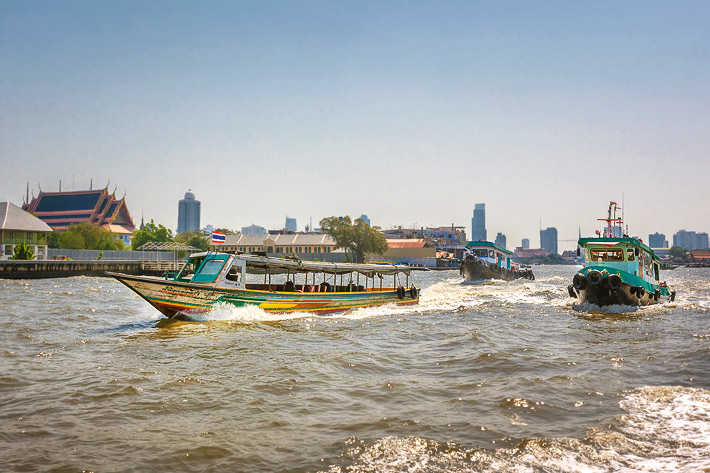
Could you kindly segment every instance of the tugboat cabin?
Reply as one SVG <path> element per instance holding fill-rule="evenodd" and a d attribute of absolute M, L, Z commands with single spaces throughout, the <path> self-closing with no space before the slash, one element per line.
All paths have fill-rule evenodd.
<path fill-rule="evenodd" d="M 626 238 L 582 238 L 577 242 L 584 251 L 585 267 L 602 266 L 609 269 L 613 268 L 634 275 L 647 282 L 654 284 L 659 284 L 661 262 L 649 247 L 637 239 L 625 237 Z"/>
<path fill-rule="evenodd" d="M 490 264 L 493 264 L 506 269 L 518 269 L 518 265 L 512 261 L 513 252 L 501 247 L 493 242 L 485 241 L 471 241 L 466 244 L 466 248 L 474 255 Z"/>

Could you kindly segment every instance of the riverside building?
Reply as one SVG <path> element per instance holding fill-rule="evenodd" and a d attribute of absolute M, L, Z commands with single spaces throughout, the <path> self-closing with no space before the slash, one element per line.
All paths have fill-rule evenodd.
<path fill-rule="evenodd" d="M 15 246 L 24 243 L 32 250 L 35 255 L 37 260 L 45 260 L 47 256 L 47 235 L 52 232 L 52 228 L 35 216 L 8 202 L 0 202 L 0 260 L 6 260 L 11 258 L 13 254 Z"/>

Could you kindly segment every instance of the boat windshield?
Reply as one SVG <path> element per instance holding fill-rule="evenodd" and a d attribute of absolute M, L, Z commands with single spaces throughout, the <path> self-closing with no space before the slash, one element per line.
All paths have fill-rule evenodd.
<path fill-rule="evenodd" d="M 189 258 L 185 265 L 175 278 L 175 280 L 190 280 L 196 270 L 200 265 L 204 259 L 204 256 L 197 258 Z"/>
<path fill-rule="evenodd" d="M 590 251 L 591 261 L 608 261 L 612 262 L 617 261 L 623 261 L 623 250 L 619 249 L 591 249 Z"/>
<path fill-rule="evenodd" d="M 204 263 L 199 269 L 197 273 L 192 277 L 192 282 L 213 282 L 224 266 L 226 261 L 225 259 L 220 258 L 218 259 L 210 259 L 204 262 Z"/>

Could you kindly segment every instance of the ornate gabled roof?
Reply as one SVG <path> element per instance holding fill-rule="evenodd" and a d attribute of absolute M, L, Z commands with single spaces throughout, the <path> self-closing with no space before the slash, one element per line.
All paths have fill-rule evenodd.
<path fill-rule="evenodd" d="M 45 192 L 41 191 L 37 197 L 33 197 L 30 202 L 23 205 L 23 209 L 34 214 L 55 230 L 63 230 L 72 224 L 86 222 L 101 226 L 116 224 L 132 231 L 135 227 L 125 204 L 125 198 L 117 200 L 114 193 L 109 194 L 108 189 L 65 192 Z"/>
<path fill-rule="evenodd" d="M 55 212 L 68 211 L 93 211 L 102 200 L 104 190 L 99 191 L 72 192 L 58 193 L 48 193 L 40 192 L 40 195 L 34 199 L 29 205 L 29 210 L 35 213 Z"/>

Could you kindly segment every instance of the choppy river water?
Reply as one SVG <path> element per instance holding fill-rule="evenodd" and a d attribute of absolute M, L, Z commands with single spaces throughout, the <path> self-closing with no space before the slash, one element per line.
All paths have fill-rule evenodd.
<path fill-rule="evenodd" d="M 679 269 L 661 273 L 678 292 L 676 303 L 633 311 L 629 307 L 600 312 L 591 307 L 573 307 L 565 289 L 576 267 L 535 267 L 536 281 L 462 283 L 457 271 L 416 273 L 416 282 L 423 290 L 419 306 L 371 308 L 334 316 L 270 315 L 255 309 L 219 309 L 194 322 L 169 321 L 118 282 L 107 278 L 0 281 L 0 467 L 3 471 L 102 472 L 187 471 L 432 472 L 606 472 L 692 472 L 710 469 L 710 269 Z"/>

